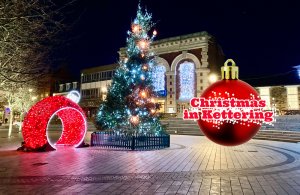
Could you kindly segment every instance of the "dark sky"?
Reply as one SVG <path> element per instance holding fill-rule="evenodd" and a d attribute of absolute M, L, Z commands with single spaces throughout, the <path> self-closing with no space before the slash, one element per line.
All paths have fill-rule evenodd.
<path fill-rule="evenodd" d="M 293 70 L 292 66 L 300 64 L 300 1 L 272 1 L 254 0 L 248 1 L 208 0 L 204 1 L 198 0 L 183 0 L 179 1 L 167 0 L 142 0 L 142 5 L 147 7 L 148 11 L 153 14 L 153 21 L 157 23 L 156 28 L 158 32 L 157 40 L 159 39 L 202 31 L 206 31 L 216 37 L 227 58 L 231 58 L 235 60 L 240 69 L 240 77 L 256 77 L 282 73 Z M 138 0 L 80 0 L 75 4 L 74 20 L 79 19 L 71 32 L 78 37 L 72 41 L 67 51 L 67 63 L 71 65 L 73 73 L 79 76 L 80 69 L 114 63 L 118 61 L 118 56 L 117 52 L 120 47 L 125 46 L 126 33 L 130 28 L 130 23 L 135 17 Z"/>

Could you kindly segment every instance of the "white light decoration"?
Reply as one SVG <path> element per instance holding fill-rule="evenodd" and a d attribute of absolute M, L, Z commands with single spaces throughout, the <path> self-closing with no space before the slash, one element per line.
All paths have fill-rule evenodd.
<path fill-rule="evenodd" d="M 80 93 L 78 91 L 74 90 L 73 90 L 69 92 L 67 96 L 67 98 L 71 100 L 76 103 L 78 103 L 80 101 L 81 97 Z"/>
<path fill-rule="evenodd" d="M 296 66 L 292 67 L 298 70 L 297 71 L 299 79 L 300 79 L 300 65 L 298 65 Z"/>
<path fill-rule="evenodd" d="M 153 67 L 153 71 L 152 75 L 154 91 L 161 91 L 165 90 L 165 76 L 166 70 L 165 66 L 161 65 L 158 65 Z"/>
<path fill-rule="evenodd" d="M 182 101 L 189 101 L 194 97 L 195 91 L 195 67 L 194 63 L 186 61 L 179 65 L 179 79 L 180 93 L 179 100 Z"/>
<path fill-rule="evenodd" d="M 83 120 L 83 124 L 81 124 L 83 128 L 81 133 L 80 131 L 79 133 L 84 136 L 77 136 L 80 137 L 80 141 L 74 145 L 75 148 L 79 146 L 83 141 L 87 132 L 87 122 L 85 117 L 82 112 L 72 107 L 64 107 L 60 109 L 59 109 L 54 113 L 52 115 L 48 121 L 46 129 L 46 134 L 47 140 L 51 147 L 55 149 L 57 149 L 56 145 L 65 145 L 63 144 L 52 143 L 49 137 L 49 131 L 48 131 L 50 123 L 52 119 L 55 115 L 58 116 L 57 114 L 61 112 L 61 113 L 65 110 L 67 110 L 69 113 L 76 112 L 79 114 L 77 117 L 81 116 L 81 120 Z M 69 132 L 66 132 L 71 130 L 64 128 L 64 123 L 69 122 L 67 123 L 72 123 L 72 119 L 71 122 L 67 121 L 63 121 L 61 118 L 62 129 L 62 133 L 58 141 L 56 142 L 61 142 L 61 139 L 63 139 L 63 135 L 65 134 L 69 134 Z M 73 118 L 73 122 L 74 124 L 74 120 Z M 74 132 L 73 133 L 74 135 Z"/>
<path fill-rule="evenodd" d="M 107 87 L 102 87 L 101 90 L 102 92 L 106 93 L 107 91 Z"/>
<path fill-rule="evenodd" d="M 217 81 L 218 79 L 217 75 L 215 74 L 210 74 L 208 79 L 210 83 L 213 83 Z"/>

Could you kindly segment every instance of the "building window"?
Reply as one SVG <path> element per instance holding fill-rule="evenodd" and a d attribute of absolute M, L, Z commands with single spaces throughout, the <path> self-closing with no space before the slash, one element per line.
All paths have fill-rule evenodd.
<path fill-rule="evenodd" d="M 172 88 L 170 88 L 170 92 L 172 92 Z"/>
<path fill-rule="evenodd" d="M 201 85 L 200 90 L 203 90 L 203 87 Z"/>
<path fill-rule="evenodd" d="M 298 90 L 298 87 L 294 87 L 295 86 L 291 87 L 287 87 L 287 97 L 288 109 L 291 110 L 298 110 L 299 108 Z"/>
<path fill-rule="evenodd" d="M 200 79 L 200 83 L 203 83 L 203 81 L 204 80 Z"/>
<path fill-rule="evenodd" d="M 73 82 L 73 89 L 77 89 L 77 82 Z"/>
<path fill-rule="evenodd" d="M 172 81 L 170 81 L 170 85 L 172 85 Z"/>
<path fill-rule="evenodd" d="M 172 101 L 170 101 L 170 104 L 172 104 Z"/>
<path fill-rule="evenodd" d="M 153 67 L 152 78 L 154 82 L 153 81 L 154 91 L 164 91 L 165 89 L 166 82 L 165 81 L 165 76 L 166 70 L 165 66 L 161 65 L 158 65 Z"/>
<path fill-rule="evenodd" d="M 200 76 L 203 76 L 203 73 L 200 73 Z"/>
<path fill-rule="evenodd" d="M 90 82 L 91 78 L 91 75 L 86 75 L 85 83 L 86 82 Z"/>
<path fill-rule="evenodd" d="M 59 87 L 59 92 L 62 92 L 64 87 L 63 88 L 64 84 L 60 84 Z"/>
<path fill-rule="evenodd" d="M 70 90 L 70 83 L 66 83 L 66 91 Z"/>
<path fill-rule="evenodd" d="M 179 100 L 184 101 L 188 101 L 195 96 L 195 67 L 194 63 L 186 61 L 182 62 L 184 63 L 179 64 L 179 69 L 178 67 L 179 75 Z"/>
<path fill-rule="evenodd" d="M 266 109 L 270 109 L 271 108 L 270 97 L 270 88 L 268 87 L 261 87 L 263 88 L 259 88 L 259 94 L 261 99 L 266 101 Z"/>
<path fill-rule="evenodd" d="M 112 71 L 109 71 L 108 75 L 110 80 L 112 77 Z"/>
<path fill-rule="evenodd" d="M 172 94 L 170 94 L 170 98 L 172 98 Z"/>
<path fill-rule="evenodd" d="M 172 79 L 172 75 L 170 75 L 170 79 Z"/>

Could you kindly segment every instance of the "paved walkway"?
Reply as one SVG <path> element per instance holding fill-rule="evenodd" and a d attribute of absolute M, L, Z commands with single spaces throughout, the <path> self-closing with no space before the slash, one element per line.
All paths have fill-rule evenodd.
<path fill-rule="evenodd" d="M 300 194 L 300 144 L 257 140 L 252 140 L 246 144 L 236 147 L 225 147 L 217 145 L 208 140 L 204 137 L 171 135 L 171 148 L 153 151 L 126 151 L 107 149 L 103 149 L 96 147 L 74 149 L 70 148 L 61 148 L 56 151 L 41 153 L 25 153 L 15 151 L 22 139 L 20 134 L 15 133 L 13 138 L 8 139 L 4 131 L 0 133 L 0 194 L 112 194 L 244 194 Z M 86 141 L 88 141 L 90 136 L 87 136 Z"/>

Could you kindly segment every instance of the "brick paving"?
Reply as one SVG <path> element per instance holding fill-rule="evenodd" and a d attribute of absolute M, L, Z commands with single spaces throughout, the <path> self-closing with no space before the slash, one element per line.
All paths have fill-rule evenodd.
<path fill-rule="evenodd" d="M 20 134 L 14 133 L 12 138 L 7 139 L 5 131 L 0 131 L 0 194 L 112 194 L 246 194 L 300 194 L 300 144 L 257 140 L 253 140 L 243 145 L 235 147 L 225 147 L 217 145 L 208 140 L 204 137 L 171 135 L 171 148 L 153 151 L 126 151 L 94 147 L 73 149 L 74 148 L 60 148 L 56 151 L 40 153 L 25 153 L 15 151 L 22 139 Z M 85 141 L 89 142 L 90 132 L 89 131 Z"/>

